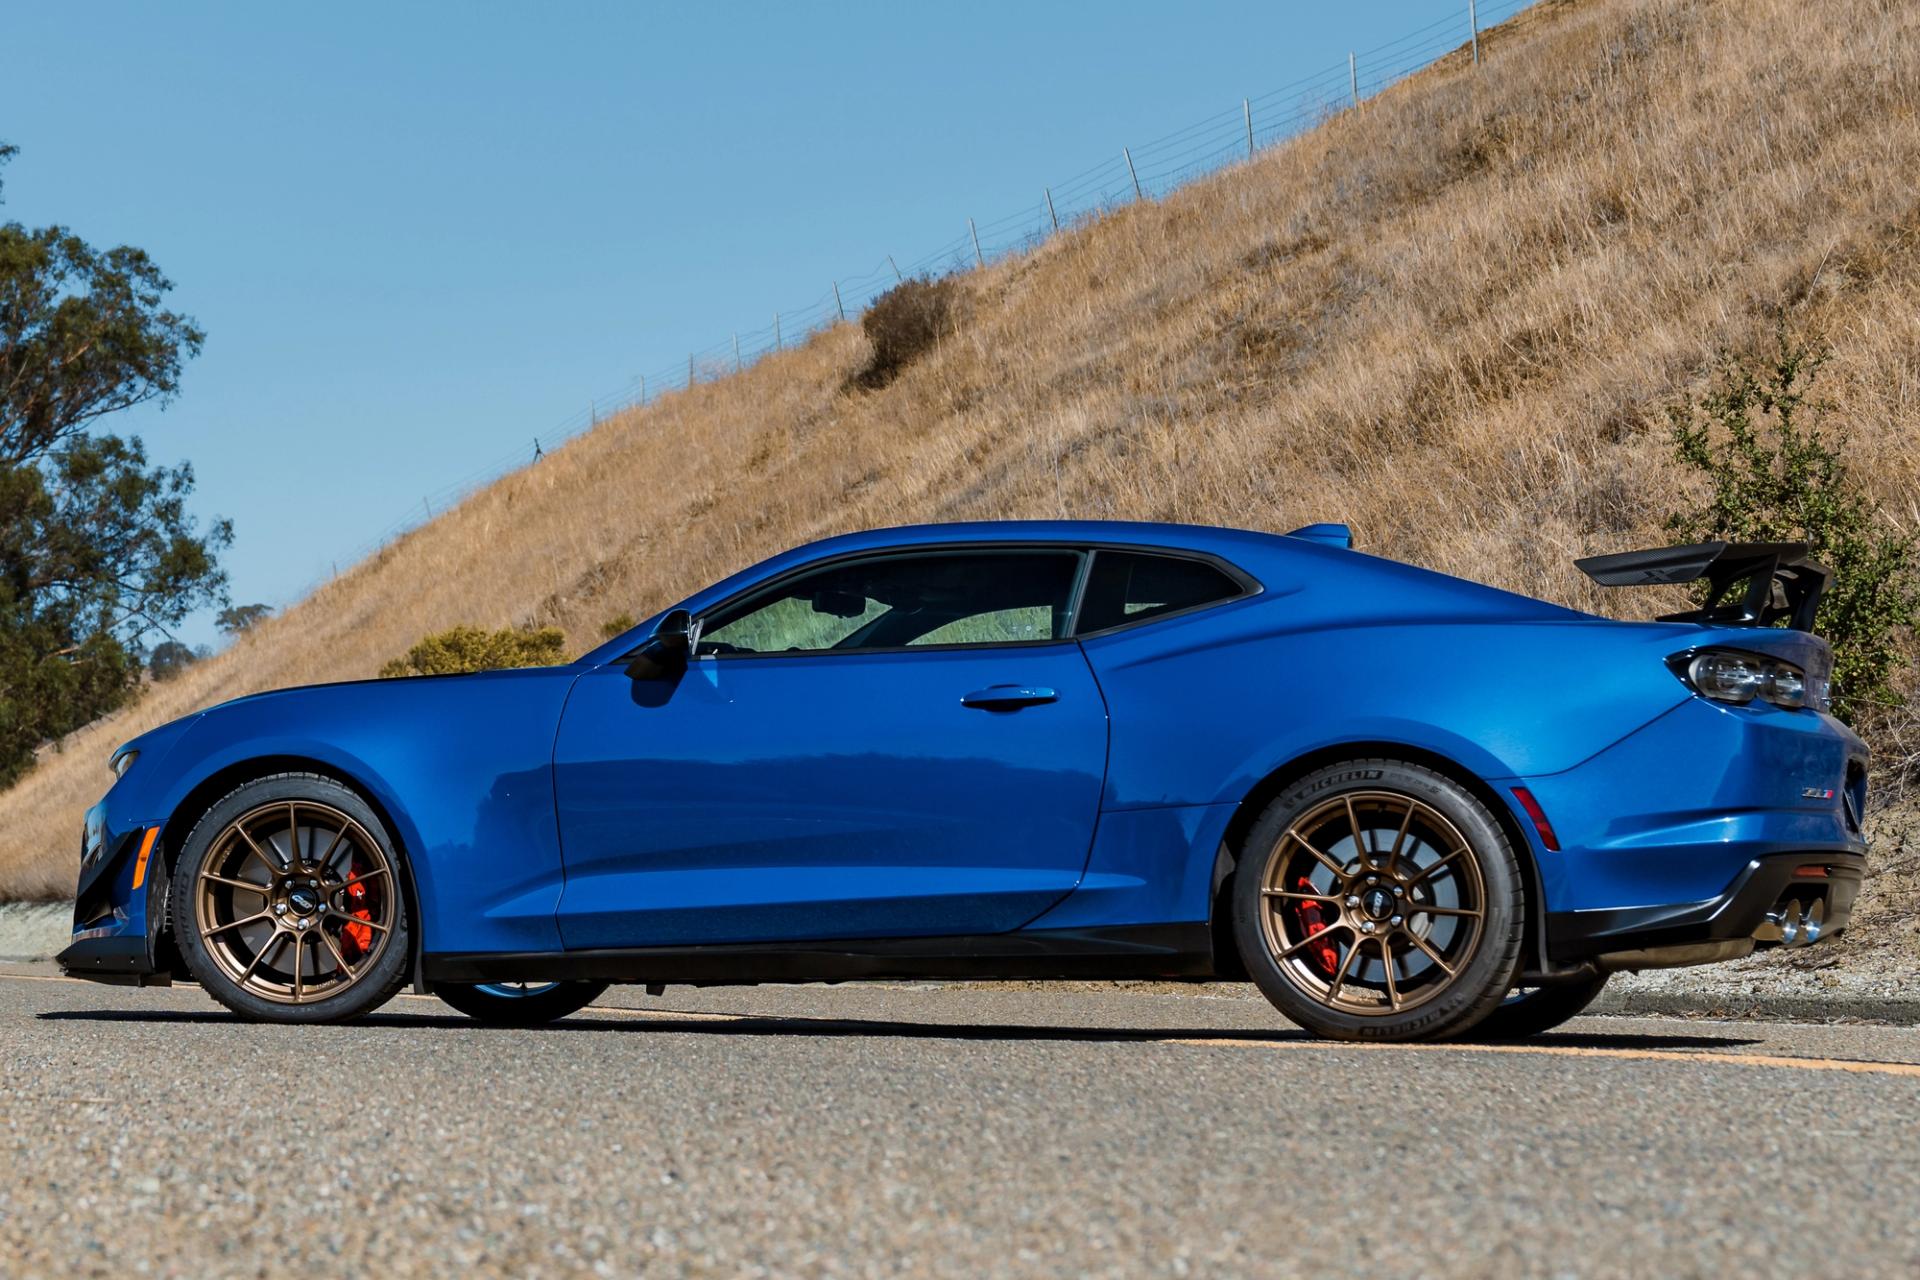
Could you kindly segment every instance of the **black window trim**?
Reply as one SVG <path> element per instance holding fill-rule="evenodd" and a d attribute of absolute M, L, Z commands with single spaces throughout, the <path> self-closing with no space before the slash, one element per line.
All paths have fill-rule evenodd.
<path fill-rule="evenodd" d="M 1263 593 L 1264 585 L 1236 565 L 1213 553 L 1137 544 L 1098 543 L 1087 544 L 1090 554 L 1082 579 L 1082 592 L 1090 579 L 1094 562 L 1102 550 L 1185 560 L 1202 563 L 1219 571 L 1240 589 L 1235 594 L 1090 631 L 1078 631 L 1080 597 L 1076 597 L 1070 636 L 1077 641 L 1116 634 L 1120 632 L 1153 625 L 1231 604 Z"/>
<path fill-rule="evenodd" d="M 966 541 L 907 544 L 848 551 L 802 564 L 743 589 L 704 609 L 695 620 L 694 640 L 689 657 L 691 661 L 744 660 L 1025 649 L 1076 644 L 1081 640 L 1167 621 L 1262 594 L 1262 584 L 1236 565 L 1212 553 L 1147 544 L 1075 540 L 1022 540 L 1014 541 Z M 1044 639 L 934 645 L 918 645 L 719 654 L 698 654 L 698 644 L 709 618 L 741 602 L 770 591 L 816 570 L 867 560 L 916 554 L 1015 553 L 1036 551 L 1072 554 L 1078 559 L 1063 635 Z M 1161 556 L 1200 562 L 1218 569 L 1242 589 L 1236 595 L 1090 632 L 1078 632 L 1079 616 L 1094 561 L 1101 550 Z"/>

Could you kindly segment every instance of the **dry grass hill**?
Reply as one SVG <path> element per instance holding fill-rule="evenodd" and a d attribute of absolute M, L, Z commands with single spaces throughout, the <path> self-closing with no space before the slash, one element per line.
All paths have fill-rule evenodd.
<path fill-rule="evenodd" d="M 1350 521 L 1363 548 L 1581 606 L 1605 607 L 1570 566 L 1577 554 L 1653 543 L 1683 481 L 1669 459 L 1662 411 L 1720 347 L 1751 348 L 1771 335 L 1776 312 L 1834 345 L 1826 388 L 1852 426 L 1854 461 L 1882 504 L 1905 522 L 1920 518 L 1920 5 L 1898 0 L 1546 0 L 1488 36 L 1479 70 L 1460 54 L 1300 138 L 1158 202 L 1140 203 L 961 280 L 955 333 L 879 392 L 851 383 L 869 355 L 861 327 L 847 323 L 733 376 L 616 417 L 534 467 L 497 482 L 113 719 L 70 737 L 0 802 L 0 894 L 33 898 L 69 893 L 80 811 L 104 789 L 109 747 L 159 721 L 266 686 L 370 676 L 424 633 L 458 623 L 555 623 L 581 651 L 617 613 L 642 616 L 696 586 L 792 543 L 865 525 L 1012 516 L 1137 517 L 1286 529 L 1318 518 Z"/>

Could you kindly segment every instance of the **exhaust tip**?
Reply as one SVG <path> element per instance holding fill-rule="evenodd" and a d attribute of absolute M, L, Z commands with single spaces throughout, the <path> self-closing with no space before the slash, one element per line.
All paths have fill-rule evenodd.
<path fill-rule="evenodd" d="M 1797 945 L 1802 932 L 1803 920 L 1798 903 L 1790 901 L 1779 904 L 1767 913 L 1762 923 L 1753 933 L 1756 941 L 1790 947 Z"/>
<path fill-rule="evenodd" d="M 1823 900 L 1815 900 L 1807 905 L 1802 921 L 1800 946 L 1810 945 L 1819 939 L 1823 930 L 1825 914 L 1825 904 Z"/>

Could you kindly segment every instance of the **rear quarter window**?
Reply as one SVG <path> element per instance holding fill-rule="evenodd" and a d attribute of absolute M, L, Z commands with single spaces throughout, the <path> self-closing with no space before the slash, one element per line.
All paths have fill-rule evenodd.
<path fill-rule="evenodd" d="M 1075 629 L 1076 634 L 1087 634 L 1139 623 L 1243 596 L 1248 589 L 1221 568 L 1207 561 L 1143 552 L 1100 550 L 1095 553 Z"/>

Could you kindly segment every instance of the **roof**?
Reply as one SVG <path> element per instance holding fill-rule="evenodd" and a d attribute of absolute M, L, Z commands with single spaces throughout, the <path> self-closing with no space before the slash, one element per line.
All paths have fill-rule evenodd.
<path fill-rule="evenodd" d="M 955 522 L 879 528 L 831 537 L 798 547 L 775 559 L 791 556 L 804 561 L 846 551 L 936 543 L 982 543 L 1016 541 L 1127 543 L 1202 551 L 1218 551 L 1251 545 L 1271 546 L 1281 535 L 1213 526 L 1149 522 L 1073 520 L 1069 521 L 1001 521 Z"/>

